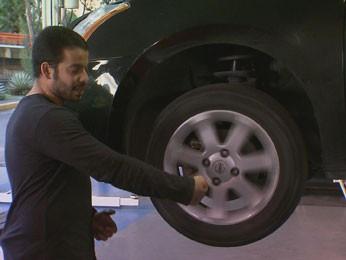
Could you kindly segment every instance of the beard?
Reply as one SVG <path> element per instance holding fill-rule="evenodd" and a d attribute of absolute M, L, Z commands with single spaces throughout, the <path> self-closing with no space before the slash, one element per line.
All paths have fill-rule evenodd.
<path fill-rule="evenodd" d="M 79 101 L 84 93 L 86 83 L 72 84 L 70 84 L 65 82 L 60 78 L 58 70 L 56 69 L 54 75 L 53 73 L 53 78 L 54 82 L 52 90 L 54 95 L 64 102 L 67 101 Z"/>

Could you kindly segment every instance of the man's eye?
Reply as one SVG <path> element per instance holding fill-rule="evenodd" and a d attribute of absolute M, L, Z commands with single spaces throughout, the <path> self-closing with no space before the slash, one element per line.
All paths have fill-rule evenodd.
<path fill-rule="evenodd" d="M 72 74 L 77 74 L 78 73 L 83 69 L 75 68 L 70 70 Z"/>

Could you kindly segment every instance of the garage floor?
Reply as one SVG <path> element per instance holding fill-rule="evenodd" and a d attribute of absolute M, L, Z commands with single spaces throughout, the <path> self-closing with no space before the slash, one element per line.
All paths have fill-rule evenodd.
<path fill-rule="evenodd" d="M 279 260 L 346 260 L 346 201 L 340 192 L 338 196 L 314 195 L 304 196 L 292 216 L 287 220 L 285 224 L 272 234 L 261 240 L 246 246 L 229 248 L 217 248 L 198 243 L 187 238 L 177 232 L 166 223 L 158 214 L 148 198 L 140 198 L 140 207 L 123 206 L 115 209 L 116 213 L 114 219 L 118 227 L 118 233 L 106 242 L 96 242 L 96 253 L 99 260 L 181 260 Z M 130 193 L 115 189 L 103 184 L 96 185 L 93 181 L 93 193 L 97 195 L 129 197 Z M 4 211 L 8 209 L 9 204 L 0 204 L 0 210 Z M 0 247 L 0 260 L 2 259 Z"/>
<path fill-rule="evenodd" d="M 106 242 L 96 242 L 96 251 L 99 260 L 108 260 L 112 259 L 121 260 L 191 260 L 195 259 L 202 260 L 216 259 L 221 260 L 262 260 L 286 260 L 346 260 L 346 202 L 340 193 L 340 196 L 305 196 L 293 214 L 284 225 L 271 235 L 261 240 L 246 246 L 229 248 L 219 248 L 208 246 L 192 241 L 178 233 L 162 220 L 147 198 L 141 200 L 140 208 L 123 207 L 116 209 L 115 221 L 117 222 L 119 231 L 113 238 Z"/>

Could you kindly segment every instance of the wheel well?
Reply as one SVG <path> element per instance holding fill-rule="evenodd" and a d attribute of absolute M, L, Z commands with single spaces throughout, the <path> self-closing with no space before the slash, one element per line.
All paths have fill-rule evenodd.
<path fill-rule="evenodd" d="M 155 120 L 160 112 L 173 100 L 184 93 L 192 89 L 209 84 L 218 83 L 236 82 L 252 86 L 265 92 L 279 102 L 291 115 L 299 127 L 306 143 L 310 165 L 315 174 L 321 164 L 320 140 L 318 128 L 311 103 L 301 84 L 294 76 L 282 63 L 263 53 L 247 47 L 227 44 L 213 44 L 195 47 L 181 52 L 152 67 L 145 78 L 139 83 L 127 109 L 125 131 L 125 148 L 128 153 L 139 158 L 144 159 L 146 149 Z"/>

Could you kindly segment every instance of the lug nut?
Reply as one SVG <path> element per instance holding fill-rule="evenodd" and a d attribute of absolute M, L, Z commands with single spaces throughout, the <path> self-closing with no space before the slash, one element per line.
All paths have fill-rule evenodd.
<path fill-rule="evenodd" d="M 202 164 L 206 167 L 210 166 L 210 160 L 208 159 L 203 159 Z"/>
<path fill-rule="evenodd" d="M 219 178 L 215 177 L 212 179 L 213 184 L 217 186 L 220 185 L 221 181 Z"/>
<path fill-rule="evenodd" d="M 229 151 L 226 149 L 222 149 L 220 152 L 222 157 L 228 157 L 229 155 Z"/>
<path fill-rule="evenodd" d="M 240 175 L 239 174 L 239 169 L 235 167 L 230 170 L 231 175 L 236 176 Z"/>

